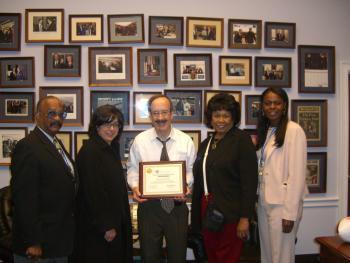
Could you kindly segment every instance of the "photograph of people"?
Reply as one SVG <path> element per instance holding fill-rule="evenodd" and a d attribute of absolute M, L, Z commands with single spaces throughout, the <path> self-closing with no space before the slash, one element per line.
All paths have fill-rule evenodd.
<path fill-rule="evenodd" d="M 295 241 L 298 228 L 302 216 L 303 200 L 308 191 L 306 184 L 307 142 L 305 134 L 302 128 L 296 123 L 288 119 L 288 94 L 281 88 L 268 88 L 262 93 L 261 100 L 261 107 L 257 125 L 258 135 L 258 142 L 257 151 L 259 163 L 259 186 L 258 217 L 260 238 L 261 258 L 261 263 L 293 263 L 295 259 Z"/>
<path fill-rule="evenodd" d="M 237 127 L 240 122 L 241 117 L 240 106 L 233 96 L 226 93 L 220 93 L 210 98 L 206 111 L 206 124 L 208 128 L 215 130 L 213 136 L 209 137 L 201 143 L 193 169 L 194 181 L 192 200 L 191 221 L 191 230 L 194 233 L 202 233 L 209 263 L 228 263 L 239 262 L 244 240 L 248 238 L 249 228 L 249 224 L 248 219 L 252 217 L 255 207 L 257 183 L 257 160 L 254 146 L 250 137 L 246 132 L 241 130 Z M 203 226 L 203 217 L 209 202 L 213 203 L 214 207 L 224 215 L 224 225 L 221 231 L 217 232 L 210 231 Z M 206 173 L 206 179 L 208 192 L 208 196 L 205 195 L 203 169 Z"/>

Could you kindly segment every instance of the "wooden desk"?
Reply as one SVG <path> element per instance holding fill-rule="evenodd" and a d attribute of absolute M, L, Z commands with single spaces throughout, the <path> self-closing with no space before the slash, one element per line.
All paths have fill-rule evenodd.
<path fill-rule="evenodd" d="M 320 244 L 320 262 L 323 263 L 337 263 L 350 262 L 350 243 L 343 242 L 341 238 L 337 236 L 331 236 L 327 237 L 318 237 L 314 240 Z"/>

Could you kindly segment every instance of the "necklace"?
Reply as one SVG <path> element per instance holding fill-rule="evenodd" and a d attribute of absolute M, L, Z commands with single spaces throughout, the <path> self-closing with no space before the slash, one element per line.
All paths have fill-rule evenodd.
<path fill-rule="evenodd" d="M 220 139 L 216 138 L 214 138 L 211 148 L 213 150 L 215 150 L 217 147 L 218 142 L 219 144 Z"/>

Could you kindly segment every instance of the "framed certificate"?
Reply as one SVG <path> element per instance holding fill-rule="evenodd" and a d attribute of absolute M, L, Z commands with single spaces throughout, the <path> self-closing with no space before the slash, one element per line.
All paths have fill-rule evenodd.
<path fill-rule="evenodd" d="M 158 162 L 139 162 L 139 177 L 140 190 L 142 198 L 163 198 L 165 197 L 170 198 L 185 194 L 186 190 L 186 176 L 185 161 L 162 161 Z"/>

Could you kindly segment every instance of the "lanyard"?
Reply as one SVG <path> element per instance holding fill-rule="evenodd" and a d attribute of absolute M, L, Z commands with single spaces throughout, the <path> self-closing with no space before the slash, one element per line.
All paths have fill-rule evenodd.
<path fill-rule="evenodd" d="M 264 158 L 265 150 L 265 149 L 272 136 L 275 132 L 276 131 L 276 127 L 273 127 L 272 126 L 271 131 L 269 135 L 266 139 L 264 144 L 261 149 L 261 153 L 259 162 L 259 166 L 262 167 L 264 166 L 265 156 Z"/>
<path fill-rule="evenodd" d="M 208 194 L 208 190 L 206 178 L 206 162 L 208 153 L 212 138 L 214 137 L 212 135 L 208 143 L 205 153 L 203 160 L 202 167 L 203 178 L 204 188 L 205 195 L 207 198 Z"/>

